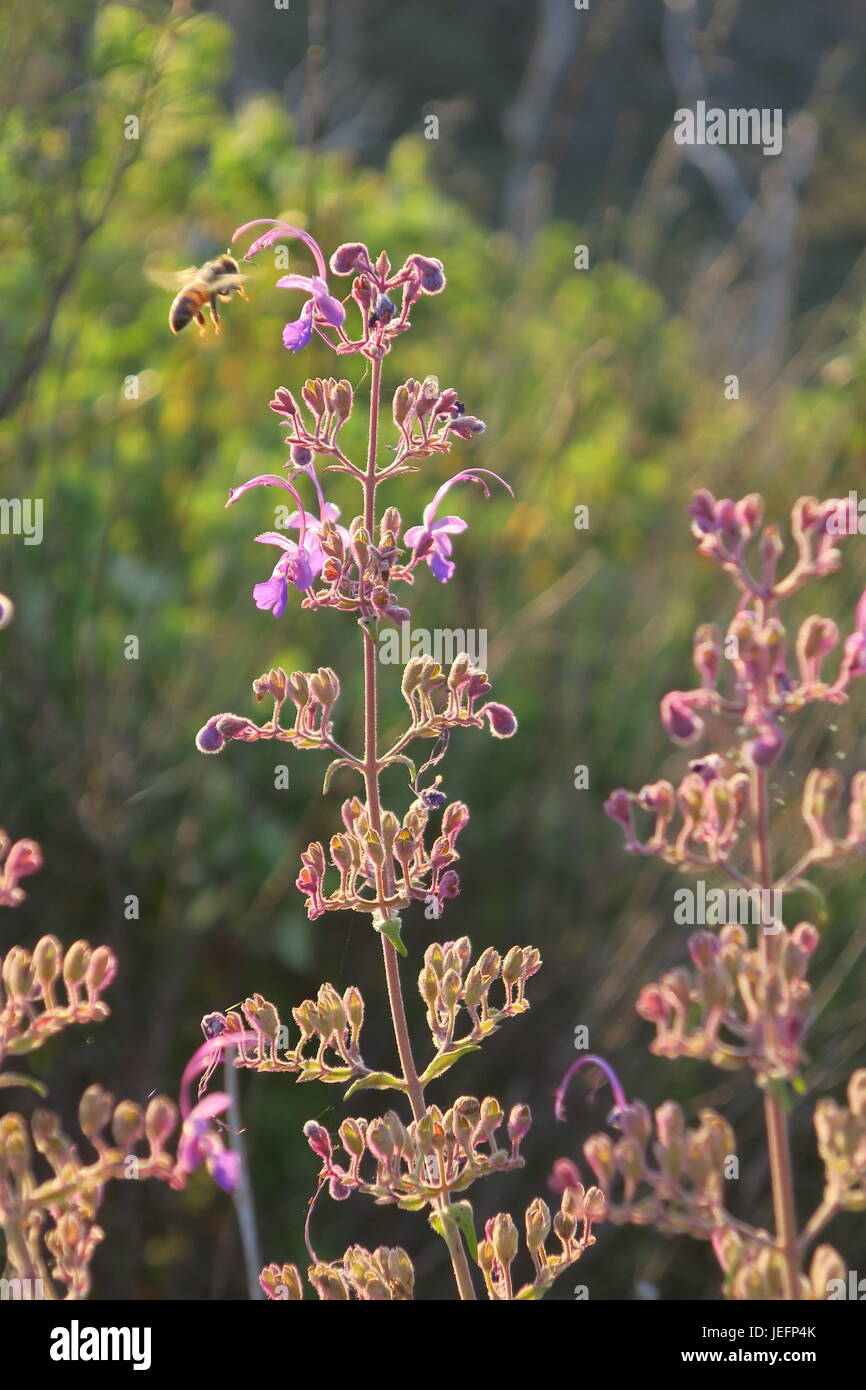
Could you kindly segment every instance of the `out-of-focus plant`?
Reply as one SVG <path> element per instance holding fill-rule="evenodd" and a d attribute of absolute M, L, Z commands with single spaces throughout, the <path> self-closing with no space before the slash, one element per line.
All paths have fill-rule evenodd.
<path fill-rule="evenodd" d="M 231 1191 L 238 1180 L 238 1153 L 226 1148 L 211 1121 L 230 1106 L 228 1095 L 214 1094 L 194 1107 L 188 1102 L 189 1081 L 204 1060 L 195 1055 L 186 1071 L 180 1100 L 183 1122 L 175 1158 L 165 1148 L 177 1125 L 178 1109 L 165 1095 L 152 1096 L 145 1109 L 128 1099 L 115 1104 L 113 1096 L 95 1084 L 83 1093 L 78 1110 L 79 1127 L 95 1156 L 88 1160 L 63 1131 L 57 1113 L 39 1106 L 28 1121 L 13 1110 L 0 1115 L 0 1228 L 2 1232 L 3 1296 L 24 1300 L 86 1298 L 91 1286 L 90 1262 L 105 1233 L 96 1222 L 106 1184 L 112 1180 L 157 1178 L 180 1189 L 190 1173 L 203 1164 L 224 1190 Z M 47 1090 L 37 1078 L 5 1069 L 6 1061 L 30 1054 L 67 1027 L 102 1022 L 110 1013 L 102 996 L 115 977 L 118 962 L 110 949 L 80 940 L 65 950 L 57 936 L 45 935 L 31 951 L 12 945 L 0 959 L 0 1090 L 27 1088 L 44 1098 Z M 40 848 L 33 840 L 12 841 L 0 828 L 0 907 L 17 908 L 26 897 L 20 882 L 43 867 Z M 7 626 L 14 612 L 12 602 L 0 594 L 0 628 Z"/>
<path fill-rule="evenodd" d="M 475 961 L 468 936 L 427 946 L 418 982 L 433 1047 L 426 1064 L 417 1063 L 404 1004 L 399 958 L 409 954 L 403 939 L 404 916 L 413 904 L 425 904 L 425 916 L 436 921 L 459 891 L 457 839 L 470 819 L 467 805 L 447 798 L 438 768 L 457 729 L 486 727 L 500 740 L 514 735 L 518 723 L 508 706 L 491 700 L 489 676 L 461 651 L 446 670 L 428 653 L 410 657 L 400 683 L 409 718 L 394 741 L 382 747 L 378 715 L 381 624 L 410 622 L 397 585 L 412 585 L 425 565 L 442 584 L 454 576 L 453 539 L 468 528 L 461 516 L 440 514 L 445 497 L 457 483 L 510 486 L 488 469 L 464 468 L 437 488 L 419 523 L 406 529 L 396 507 L 377 508 L 385 485 L 483 432 L 485 425 L 433 376 L 401 382 L 393 393 L 394 444 L 381 460 L 380 425 L 383 366 L 420 300 L 445 290 L 442 262 L 414 252 L 396 272 L 384 251 L 374 261 L 364 243 L 343 243 L 329 259 L 333 277 L 353 277 L 344 301 L 334 296 L 322 250 L 308 233 L 279 219 L 267 222 L 246 253 L 245 261 L 288 239 L 300 239 L 314 261 L 314 275 L 284 275 L 276 287 L 307 295 L 300 317 L 283 327 L 283 345 L 297 354 L 317 335 L 340 359 L 357 355 L 369 363 L 370 386 L 366 462 L 356 463 L 343 451 L 341 434 L 354 409 L 354 391 L 348 379 L 308 378 L 297 398 L 282 386 L 269 404 L 288 432 L 286 475 L 261 474 L 231 490 L 228 506 L 259 486 L 288 492 L 296 509 L 277 508 L 277 529 L 254 537 L 279 553 L 270 578 L 254 586 L 255 606 L 281 619 L 293 594 L 307 610 L 333 608 L 354 618 L 362 633 L 363 744 L 354 752 L 337 741 L 334 730 L 341 681 L 330 666 L 307 672 L 271 668 L 252 683 L 256 699 L 272 706 L 262 723 L 232 712 L 213 715 L 199 732 L 196 745 L 205 754 L 218 754 L 231 742 L 273 741 L 332 754 L 322 790 L 343 769 L 359 780 L 362 791 L 342 803 L 342 827 L 325 846 L 316 840 L 303 851 L 296 885 L 306 899 L 310 921 L 341 909 L 369 916 L 383 953 L 386 989 L 399 1062 L 397 1074 L 368 1065 L 360 1046 L 366 1005 L 356 986 L 341 992 L 330 983 L 291 1011 L 301 1037 L 293 1043 L 275 1005 L 256 993 L 238 1009 L 208 1014 L 202 1028 L 217 1057 L 236 1044 L 235 1067 L 347 1085 L 346 1098 L 365 1088 L 398 1093 L 410 1107 L 405 1120 L 394 1108 L 374 1120 L 346 1117 L 335 1136 L 314 1119 L 305 1124 L 306 1141 L 321 1163 L 319 1182 L 339 1202 L 356 1193 L 428 1215 L 432 1228 L 447 1244 L 460 1299 L 477 1297 L 466 1249 L 481 1268 L 490 1299 L 539 1298 L 593 1241 L 590 1227 L 605 1205 L 598 1190 L 567 1189 L 553 1223 L 546 1203 L 536 1198 L 525 1212 L 530 1282 L 517 1286 L 513 1270 L 521 1241 L 510 1214 L 491 1217 L 479 1243 L 468 1191 L 477 1180 L 523 1166 L 520 1147 L 531 1125 L 528 1105 L 516 1104 L 507 1118 L 495 1097 L 461 1096 L 444 1112 L 425 1097 L 426 1088 L 528 1005 L 524 988 L 541 964 L 536 948 L 512 946 L 504 956 L 490 946 Z M 318 1258 L 308 1237 L 309 1279 L 321 1299 L 407 1299 L 414 1296 L 414 1273 L 405 1250 L 351 1246 L 336 1263 Z M 345 529 L 335 506 L 325 500 L 315 463 L 358 483 L 363 508 Z M 300 1299 L 303 1285 L 297 1267 L 268 1265 L 260 1285 L 271 1299 Z M 401 816 L 383 804 L 380 782 L 388 770 L 403 771 L 411 802 Z M 316 511 L 307 511 L 298 488 L 312 488 Z M 263 223 L 261 219 L 237 229 L 234 240 Z M 427 745 L 420 767 L 408 752 Z M 547 1249 L 552 1223 L 556 1247 Z M 212 1067 L 199 1085 L 203 1096 Z"/>
<path fill-rule="evenodd" d="M 755 493 L 734 502 L 700 490 L 689 507 L 698 549 L 729 575 L 737 590 L 737 608 L 726 634 L 706 623 L 694 633 L 693 656 L 700 682 L 695 688 L 670 691 L 661 702 L 662 726 L 677 745 L 697 745 L 709 732 L 711 750 L 693 759 L 676 787 L 664 778 L 633 793 L 619 788 L 607 801 L 605 811 L 623 828 L 629 853 L 656 857 L 686 875 L 720 874 L 729 889 L 703 890 L 698 917 L 686 889 L 682 919 L 712 927 L 689 936 L 690 966 L 673 969 L 641 990 L 636 1011 L 657 1029 L 651 1050 L 657 1056 L 706 1060 L 724 1071 L 750 1069 L 763 1100 L 776 1231 L 751 1225 L 728 1210 L 729 1181 L 739 1176 L 734 1130 L 720 1114 L 705 1108 L 691 1128 L 680 1105 L 668 1100 L 652 1114 L 641 1101 L 628 1101 L 610 1071 L 618 1103 L 610 1119 L 618 1134 L 596 1133 L 583 1149 L 607 1202 L 607 1218 L 710 1240 L 722 1272 L 725 1295 L 737 1299 L 827 1299 L 847 1289 L 846 1263 L 833 1247 L 818 1246 L 806 1273 L 803 1266 L 818 1235 L 839 1212 L 866 1210 L 866 1069 L 855 1070 L 847 1086 L 847 1105 L 822 1097 L 815 1107 L 814 1124 L 825 1175 L 824 1195 L 802 1228 L 797 1219 L 787 1119 L 794 1097 L 806 1090 L 801 1074 L 813 998 L 807 975 L 820 935 L 812 922 L 784 925 L 785 896 L 811 887 L 810 872 L 866 854 L 866 772 L 855 773 L 847 792 L 846 825 L 836 810 L 847 791 L 838 768 L 814 767 L 805 778 L 801 808 L 806 843 L 799 853 L 786 841 L 782 866 L 772 832 L 770 778 L 787 748 L 787 723 L 809 705 L 847 703 L 851 681 L 866 673 L 866 593 L 833 673 L 824 668 L 840 637 L 835 622 L 813 614 L 802 621 L 792 644 L 780 615 L 782 606 L 811 581 L 830 575 L 842 565 L 838 541 L 859 529 L 849 500 L 801 498 L 791 510 L 792 562 L 783 569 L 784 542 L 777 525 L 762 525 L 763 500 Z M 566 1188 L 578 1178 L 573 1163 L 560 1161 L 556 1181 Z M 590 1057 L 573 1064 L 557 1097 L 561 1114 L 568 1080 Z M 639 827 L 640 815 L 652 818 L 648 834 Z"/>

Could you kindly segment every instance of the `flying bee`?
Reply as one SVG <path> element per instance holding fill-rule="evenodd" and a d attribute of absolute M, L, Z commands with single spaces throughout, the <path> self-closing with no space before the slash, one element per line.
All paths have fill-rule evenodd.
<path fill-rule="evenodd" d="M 215 333 L 220 333 L 219 300 L 229 300 L 234 292 L 246 300 L 243 284 L 244 278 L 234 257 L 228 252 L 206 263 L 199 268 L 191 267 L 167 278 L 160 275 L 151 275 L 155 282 L 172 287 L 181 286 L 170 307 L 168 320 L 172 333 L 178 333 L 194 319 L 200 324 L 200 334 L 206 333 L 205 309 L 210 313 Z"/>

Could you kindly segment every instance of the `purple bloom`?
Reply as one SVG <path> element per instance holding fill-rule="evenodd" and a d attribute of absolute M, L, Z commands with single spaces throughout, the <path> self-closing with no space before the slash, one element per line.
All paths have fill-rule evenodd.
<path fill-rule="evenodd" d="M 230 1099 L 227 1093 L 219 1092 L 207 1096 L 195 1105 L 183 1123 L 179 1141 L 172 1185 L 180 1187 L 187 1175 L 203 1164 L 222 1190 L 229 1193 L 233 1191 L 239 1178 L 240 1160 L 237 1153 L 227 1149 L 211 1124 L 211 1120 L 229 1108 Z"/>
<path fill-rule="evenodd" d="M 454 563 L 450 558 L 452 551 L 451 535 L 459 534 L 467 529 L 467 523 L 459 516 L 448 516 L 437 519 L 436 514 L 441 501 L 452 486 L 461 481 L 478 482 L 484 490 L 485 496 L 489 498 L 490 491 L 482 475 L 490 476 L 503 485 L 510 495 L 514 495 L 510 485 L 489 469 L 469 469 L 456 474 L 440 487 L 423 513 L 423 525 L 411 527 L 405 533 L 406 544 L 413 548 L 413 563 L 424 559 L 437 579 L 444 583 L 452 577 L 455 567 Z"/>
<path fill-rule="evenodd" d="M 181 1081 L 180 1108 L 183 1121 L 171 1185 L 176 1188 L 183 1188 L 187 1175 L 203 1164 L 220 1187 L 227 1192 L 233 1191 L 238 1181 L 240 1163 L 239 1156 L 226 1148 L 211 1122 L 216 1116 L 225 1112 L 230 1107 L 230 1098 L 224 1091 L 200 1098 L 193 1107 L 190 1101 L 190 1088 L 193 1077 L 202 1074 L 199 1090 L 200 1095 L 222 1054 L 231 1048 L 257 1041 L 257 1035 L 251 1031 L 224 1033 L 209 1038 L 198 1047 L 185 1067 Z"/>
<path fill-rule="evenodd" d="M 318 273 L 311 277 L 291 273 L 277 281 L 277 288 L 305 290 L 309 296 L 298 319 L 285 325 L 283 332 L 283 344 L 289 351 L 296 352 L 307 346 L 312 338 L 315 313 L 323 323 L 339 328 L 345 320 L 345 310 L 341 302 L 329 294 L 327 282 L 327 268 L 323 254 L 317 242 L 304 230 L 277 219 L 256 219 L 238 228 L 233 235 L 232 242 L 253 226 L 266 224 L 270 227 L 251 244 L 243 259 L 247 260 L 285 236 L 301 239 L 311 252 L 315 261 Z"/>
<path fill-rule="evenodd" d="M 254 586 L 253 595 L 257 608 L 272 611 L 275 618 L 281 617 L 287 605 L 289 583 L 303 592 L 310 588 L 324 567 L 325 557 L 320 538 L 325 521 L 336 521 L 340 513 L 337 507 L 325 501 L 313 466 L 302 469 L 312 478 L 319 501 L 319 519 L 309 516 L 305 511 L 298 493 L 288 481 L 276 475 L 260 475 L 230 492 L 229 505 L 254 486 L 280 486 L 291 493 L 298 505 L 299 510 L 291 514 L 286 523 L 286 529 L 299 531 L 298 541 L 293 540 L 278 532 L 265 532 L 255 537 L 256 542 L 276 546 L 282 551 L 269 579 Z M 337 527 L 345 546 L 350 544 L 349 533 L 342 527 Z"/>

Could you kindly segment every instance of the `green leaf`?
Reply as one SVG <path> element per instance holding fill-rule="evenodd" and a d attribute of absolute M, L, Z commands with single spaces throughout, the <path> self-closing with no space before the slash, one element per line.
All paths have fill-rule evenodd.
<path fill-rule="evenodd" d="M 436 1212 L 431 1212 L 429 1219 L 429 1223 L 432 1229 L 444 1240 L 446 1240 L 444 1225 L 440 1213 Z"/>
<path fill-rule="evenodd" d="M 469 1252 L 473 1261 L 477 1261 L 477 1237 L 475 1229 L 473 1208 L 468 1200 L 463 1200 L 452 1205 L 449 1209 L 466 1241 Z"/>
<path fill-rule="evenodd" d="M 406 1083 L 388 1072 L 379 1072 L 371 1072 L 357 1079 L 344 1094 L 344 1099 L 347 1099 L 357 1091 L 369 1089 L 396 1089 L 406 1092 Z"/>
<path fill-rule="evenodd" d="M 397 1205 L 400 1209 L 410 1211 L 417 1211 L 423 1209 L 427 1204 L 428 1198 L 421 1196 L 408 1196 L 398 1200 Z"/>
<path fill-rule="evenodd" d="M 401 920 L 398 915 L 384 920 L 373 917 L 373 925 L 375 929 L 383 934 L 403 957 L 408 957 L 408 952 L 401 935 Z"/>
<path fill-rule="evenodd" d="M 41 1082 L 31 1077 L 13 1073 L 1 1073 L 0 1078 L 0 1089 L 4 1088 L 21 1087 L 31 1089 L 42 1098 L 47 1098 L 49 1089 Z"/>
<path fill-rule="evenodd" d="M 515 1300 L 526 1301 L 537 1301 L 543 1298 L 545 1293 L 549 1287 L 549 1283 L 546 1285 L 535 1284 L 522 1287 L 515 1296 Z"/>
<path fill-rule="evenodd" d="M 402 754 L 398 754 L 389 758 L 382 764 L 383 768 L 390 766 L 398 762 L 403 763 L 409 770 L 411 780 L 413 785 L 417 779 L 417 772 L 413 760 L 406 755 Z"/>
<path fill-rule="evenodd" d="M 445 1221 L 458 1228 L 466 1241 L 472 1260 L 477 1262 L 477 1239 L 472 1206 L 466 1199 L 449 1206 L 444 1213 L 432 1211 L 428 1220 L 433 1230 L 447 1242 L 445 1227 Z"/>
<path fill-rule="evenodd" d="M 356 771 L 363 775 L 361 768 L 351 761 L 345 758 L 338 758 L 333 760 L 328 766 L 325 773 L 323 781 L 322 790 L 323 794 L 328 793 L 331 778 L 334 772 L 341 767 L 346 767 Z"/>
<path fill-rule="evenodd" d="M 469 1053 L 480 1050 L 480 1044 L 471 1042 L 460 1045 L 452 1051 L 437 1056 L 428 1066 L 420 1079 L 422 1086 L 426 1086 L 432 1079 L 445 1073 L 461 1058 Z"/>

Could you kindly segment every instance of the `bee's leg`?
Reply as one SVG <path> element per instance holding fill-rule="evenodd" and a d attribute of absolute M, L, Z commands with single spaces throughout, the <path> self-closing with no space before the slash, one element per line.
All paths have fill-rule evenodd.
<path fill-rule="evenodd" d="M 206 320 L 201 310 L 198 310 L 195 315 L 196 320 L 200 326 L 200 336 L 206 335 L 207 327 Z"/>
<path fill-rule="evenodd" d="M 214 329 L 216 335 L 220 335 L 220 321 L 217 303 L 217 295 L 210 295 L 208 303 L 212 320 L 213 321 Z"/>
<path fill-rule="evenodd" d="M 236 291 L 239 297 L 246 301 L 250 300 L 249 299 L 242 286 L 238 285 L 236 288 Z"/>

